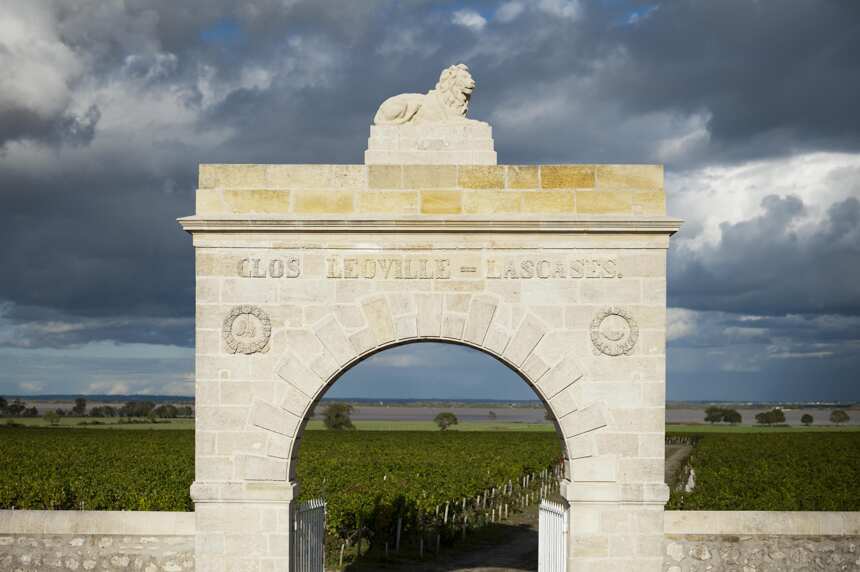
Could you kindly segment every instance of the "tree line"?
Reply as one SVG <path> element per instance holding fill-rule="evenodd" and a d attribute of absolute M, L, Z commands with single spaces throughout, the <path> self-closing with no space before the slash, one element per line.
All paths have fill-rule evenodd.
<path fill-rule="evenodd" d="M 140 418 L 159 419 L 185 417 L 193 417 L 194 411 L 191 406 L 177 406 L 170 404 L 157 405 L 151 401 L 130 401 L 118 407 L 103 405 L 88 408 L 87 399 L 78 396 L 70 409 L 58 408 L 44 412 L 41 416 L 53 424 L 57 424 L 62 417 L 123 418 Z M 39 417 L 39 411 L 35 406 L 27 407 L 25 403 L 17 398 L 10 402 L 5 397 L 0 397 L 0 416 L 7 417 Z"/>
<path fill-rule="evenodd" d="M 353 406 L 347 403 L 335 402 L 326 405 L 322 413 L 323 422 L 326 428 L 332 430 L 355 430 L 355 427 L 351 420 L 351 415 L 354 410 Z M 454 425 L 457 425 L 459 421 L 455 414 L 450 412 L 441 412 L 433 419 L 437 426 L 443 431 Z M 315 406 L 310 413 L 311 418 L 316 415 Z M 490 411 L 490 419 L 496 419 L 495 413 Z"/>
<path fill-rule="evenodd" d="M 715 406 L 711 406 L 705 409 L 705 421 L 711 423 L 729 423 L 733 425 L 741 423 L 743 419 L 741 414 L 737 410 Z M 761 412 L 755 415 L 755 419 L 758 424 L 771 426 L 777 424 L 784 424 L 786 421 L 785 415 L 782 409 L 777 407 L 767 411 Z M 835 410 L 831 412 L 829 419 L 832 424 L 840 425 L 850 420 L 849 415 L 843 410 Z M 801 416 L 801 423 L 808 427 L 814 423 L 814 417 L 808 413 Z"/>

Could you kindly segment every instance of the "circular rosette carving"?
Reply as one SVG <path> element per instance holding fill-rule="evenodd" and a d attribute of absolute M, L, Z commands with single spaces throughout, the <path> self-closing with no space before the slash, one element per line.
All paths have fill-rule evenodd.
<path fill-rule="evenodd" d="M 592 342 L 597 350 L 603 354 L 611 356 L 628 355 L 632 353 L 638 339 L 639 331 L 638 325 L 629 312 L 621 308 L 609 307 L 598 313 L 592 321 L 590 329 Z"/>
<path fill-rule="evenodd" d="M 259 307 L 248 305 L 235 306 L 224 319 L 223 328 L 223 338 L 229 353 L 253 354 L 266 350 L 271 336 L 271 321 L 267 314 Z"/>

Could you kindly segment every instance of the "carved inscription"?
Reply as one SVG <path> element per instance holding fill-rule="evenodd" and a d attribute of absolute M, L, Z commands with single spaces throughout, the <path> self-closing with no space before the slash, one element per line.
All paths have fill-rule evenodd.
<path fill-rule="evenodd" d="M 638 325 L 630 313 L 623 309 L 616 307 L 609 307 L 597 314 L 591 324 L 590 333 L 593 344 L 599 352 L 609 356 L 630 355 L 633 350 L 638 339 L 639 330 Z"/>
<path fill-rule="evenodd" d="M 330 257 L 326 259 L 326 274 L 328 278 L 398 280 L 403 279 L 451 279 L 451 267 L 450 260 L 446 258 L 428 258 L 403 256 L 395 257 Z"/>
<path fill-rule="evenodd" d="M 523 258 L 499 259 L 491 258 L 486 261 L 486 278 L 491 279 L 584 279 L 621 278 L 622 274 L 618 269 L 617 261 L 613 258 L 582 258 L 566 260 L 560 260 Z"/>
<path fill-rule="evenodd" d="M 478 265 L 473 264 L 474 256 L 458 260 L 456 255 L 449 257 L 425 257 L 405 255 L 383 256 L 361 255 L 352 257 L 330 256 L 326 258 L 326 277 L 333 279 L 377 279 L 386 280 L 421 279 L 482 278 L 494 280 L 515 279 L 611 279 L 623 277 L 615 257 L 592 257 L 570 258 L 564 257 L 530 258 L 507 256 L 487 258 Z M 251 264 L 242 269 L 251 268 L 252 274 L 258 270 Z"/>
<path fill-rule="evenodd" d="M 266 351 L 271 335 L 271 321 L 267 314 L 259 307 L 248 305 L 241 305 L 233 308 L 225 318 L 222 331 L 223 336 L 228 352 L 232 353 L 251 354 Z"/>
<path fill-rule="evenodd" d="M 237 272 L 240 277 L 251 278 L 298 278 L 301 274 L 301 263 L 298 257 L 290 256 L 292 257 L 266 259 L 260 258 L 244 258 L 239 261 L 237 265 Z"/>

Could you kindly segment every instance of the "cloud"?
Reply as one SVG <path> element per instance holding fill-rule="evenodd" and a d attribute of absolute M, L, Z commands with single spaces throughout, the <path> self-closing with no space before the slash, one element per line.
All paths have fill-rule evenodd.
<path fill-rule="evenodd" d="M 472 10 L 463 9 L 452 12 L 452 22 L 456 25 L 465 27 L 475 31 L 481 31 L 487 25 L 487 20 L 477 12 Z"/>
<path fill-rule="evenodd" d="M 494 17 L 499 21 L 505 23 L 511 22 L 519 17 L 526 8 L 522 2 L 515 0 L 511 0 L 501 5 L 497 10 Z"/>
<path fill-rule="evenodd" d="M 474 117 L 492 121 L 500 162 L 666 162 L 670 212 L 688 220 L 673 241 L 670 262 L 670 334 L 676 364 L 709 365 L 700 357 L 735 355 L 737 364 L 722 356 L 718 372 L 755 363 L 763 375 L 783 375 L 774 364 L 816 362 L 821 373 L 844 368 L 848 333 L 828 323 L 856 316 L 857 211 L 860 152 L 858 37 L 854 28 L 860 6 L 850 3 L 772 5 L 738 0 L 644 4 L 550 0 L 510 0 L 493 11 L 472 1 L 448 7 L 424 3 L 247 0 L 105 2 L 97 0 L 30 2 L 11 0 L 0 6 L 0 185 L 0 266 L 5 270 L 0 285 L 0 347 L 12 376 L 52 389 L 70 374 L 81 389 L 89 383 L 127 383 L 133 391 L 179 386 L 190 368 L 188 356 L 136 362 L 121 349 L 155 345 L 190 348 L 193 333 L 193 248 L 174 220 L 192 212 L 198 162 L 361 162 L 373 113 L 385 96 L 430 90 L 444 67 L 461 60 L 469 64 L 479 85 L 469 107 Z M 708 325 L 724 314 L 779 320 L 766 326 L 720 317 L 720 328 Z M 69 351 L 68 357 L 36 364 L 32 356 L 49 351 Z M 835 346 L 816 347 L 816 336 Z M 804 316 L 804 328 L 787 316 Z M 75 365 L 62 374 L 63 359 Z M 704 391 L 692 376 L 689 386 Z M 109 356 L 123 355 L 121 366 Z"/>
<path fill-rule="evenodd" d="M 81 109 L 75 107 L 74 90 L 87 68 L 86 62 L 59 38 L 54 14 L 48 5 L 20 0 L 9 0 L 0 7 L 0 69 L 4 70 L 0 78 L 0 152 L 9 141 L 32 140 L 55 143 L 70 142 L 85 143 L 92 139 L 95 127 L 99 119 L 99 109 L 93 106 Z"/>

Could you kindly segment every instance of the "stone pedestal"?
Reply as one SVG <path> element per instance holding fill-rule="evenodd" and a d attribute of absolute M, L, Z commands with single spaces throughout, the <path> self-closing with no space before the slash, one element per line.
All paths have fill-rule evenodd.
<path fill-rule="evenodd" d="M 492 128 L 488 123 L 472 120 L 462 120 L 457 122 L 445 123 L 390 125 L 371 125 L 368 148 L 365 152 L 365 164 L 421 164 L 450 165 L 495 165 L 497 161 L 492 134 Z"/>
<path fill-rule="evenodd" d="M 569 571 L 660 571 L 663 509 L 668 490 L 663 482 L 664 442 L 666 300 L 666 250 L 681 221 L 666 217 L 662 167 L 646 165 L 201 165 L 196 214 L 180 222 L 192 234 L 196 253 L 196 478 L 192 493 L 197 507 L 197 571 L 290 571 L 289 546 L 298 444 L 312 406 L 343 371 L 375 352 L 410 341 L 434 340 L 465 345 L 492 355 L 517 372 L 553 412 L 566 459 L 564 495 L 571 508 Z M 463 131 L 462 142 L 490 137 L 482 127 Z M 374 128 L 371 139 L 383 140 L 395 130 Z"/>

